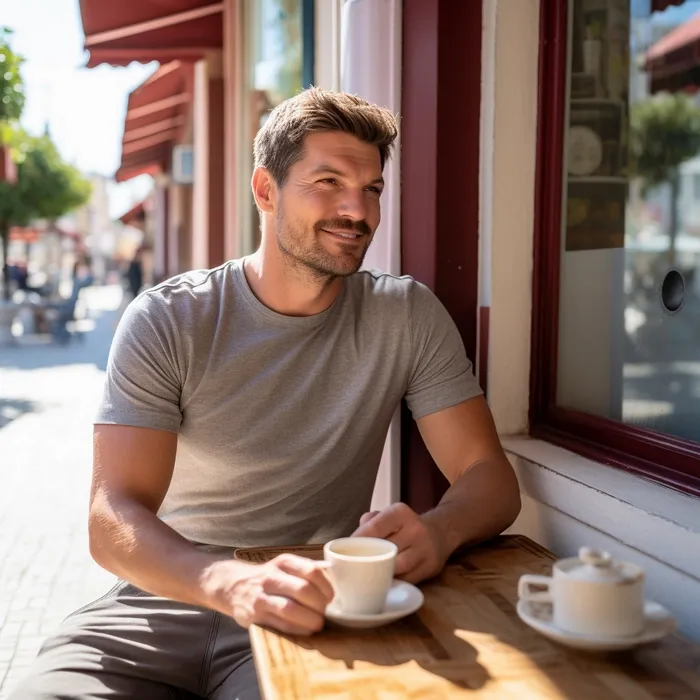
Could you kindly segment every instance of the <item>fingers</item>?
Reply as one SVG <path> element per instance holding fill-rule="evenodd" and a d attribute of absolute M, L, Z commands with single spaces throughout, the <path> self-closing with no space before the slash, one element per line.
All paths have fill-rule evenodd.
<path fill-rule="evenodd" d="M 255 598 L 249 622 L 275 629 L 288 634 L 307 635 L 323 629 L 325 609 L 333 598 L 334 592 L 324 570 L 326 564 L 291 555 L 281 555 L 267 565 L 267 573 L 261 580 L 261 589 Z"/>
<path fill-rule="evenodd" d="M 380 512 L 367 513 L 360 519 L 360 526 L 353 536 L 377 537 L 389 540 L 396 544 L 399 551 L 395 563 L 395 575 L 411 583 L 418 582 L 432 575 L 439 566 L 437 551 L 425 523 L 419 515 L 404 503 L 395 503 Z"/>
<path fill-rule="evenodd" d="M 312 611 L 323 614 L 330 600 L 318 587 L 308 580 L 280 571 L 274 576 L 267 579 L 263 584 L 263 592 L 268 595 L 287 598 Z"/>
<path fill-rule="evenodd" d="M 430 575 L 432 571 L 432 566 L 426 555 L 417 548 L 411 548 L 403 551 L 397 556 L 395 568 L 395 576 L 403 580 L 414 584 L 422 581 Z"/>
<path fill-rule="evenodd" d="M 378 515 L 380 511 L 372 511 L 366 513 L 362 515 L 359 522 L 360 526 L 364 525 L 377 515 Z"/>
<path fill-rule="evenodd" d="M 378 538 L 387 539 L 393 534 L 400 529 L 410 516 L 415 514 L 409 507 L 402 503 L 395 503 L 383 510 L 374 514 L 363 523 L 361 518 L 360 526 L 353 534 L 353 536 L 378 537 Z"/>
<path fill-rule="evenodd" d="M 259 598 L 260 603 L 258 613 L 258 624 L 271 627 L 287 634 L 304 635 L 309 635 L 321 630 L 324 625 L 324 615 L 303 606 L 295 601 L 285 597 L 272 595 Z"/>
<path fill-rule="evenodd" d="M 304 580 L 318 591 L 324 602 L 324 606 L 331 602 L 334 596 L 334 591 L 331 583 L 325 570 L 327 567 L 325 562 L 319 562 L 303 557 L 291 555 L 281 555 L 276 561 L 278 568 L 282 571 L 293 576 Z"/>

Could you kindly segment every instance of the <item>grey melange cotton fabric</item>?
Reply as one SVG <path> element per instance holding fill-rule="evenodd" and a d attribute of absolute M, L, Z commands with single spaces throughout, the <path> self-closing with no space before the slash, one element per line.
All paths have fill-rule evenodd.
<path fill-rule="evenodd" d="M 415 420 L 481 394 L 455 324 L 434 294 L 415 279 L 363 270 L 347 278 L 332 307 L 311 317 L 289 317 L 270 310 L 257 299 L 247 283 L 242 260 L 233 260 L 215 269 L 185 273 L 146 291 L 127 307 L 116 333 L 110 354 L 103 399 L 95 422 L 177 432 L 178 447 L 173 479 L 158 515 L 184 537 L 197 544 L 227 548 L 324 542 L 353 532 L 369 505 L 390 419 L 404 397 Z M 104 598 L 70 617 L 43 649 L 28 681 L 12 699 L 210 697 L 218 700 L 258 698 L 246 632 L 222 615 L 153 597 L 124 582 Z M 156 660 L 141 656 L 145 624 L 149 645 L 159 652 Z"/>

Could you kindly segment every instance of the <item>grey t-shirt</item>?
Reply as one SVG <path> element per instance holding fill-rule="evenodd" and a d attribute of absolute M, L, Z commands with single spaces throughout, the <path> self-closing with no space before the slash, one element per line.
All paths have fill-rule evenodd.
<path fill-rule="evenodd" d="M 369 504 L 391 417 L 404 396 L 415 419 L 456 404 L 481 393 L 454 322 L 431 290 L 411 278 L 364 270 L 347 278 L 337 299 L 327 311 L 306 318 L 280 315 L 262 304 L 248 286 L 241 259 L 210 270 L 187 272 L 144 292 L 128 306 L 116 332 L 109 359 L 103 399 L 95 422 L 166 430 L 179 434 L 174 476 L 158 515 L 180 534 L 194 542 L 232 547 L 317 543 L 352 533 Z"/>

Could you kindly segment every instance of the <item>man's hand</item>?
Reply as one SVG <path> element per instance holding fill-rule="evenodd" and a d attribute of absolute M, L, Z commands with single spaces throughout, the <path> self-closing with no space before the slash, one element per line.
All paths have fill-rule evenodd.
<path fill-rule="evenodd" d="M 324 624 L 324 612 L 334 595 L 332 586 L 324 571 L 325 563 L 289 554 L 283 554 L 264 564 L 248 564 L 241 568 L 241 562 L 226 560 L 219 561 L 212 565 L 205 575 L 202 585 L 214 601 L 212 607 L 233 617 L 240 626 L 247 628 L 253 624 L 272 628 L 287 634 L 308 635 L 321 630 Z"/>
<path fill-rule="evenodd" d="M 450 553 L 444 545 L 444 538 L 427 513 L 421 517 L 407 505 L 403 503 L 394 503 L 385 509 L 364 514 L 361 519 L 359 528 L 354 532 L 353 536 L 375 537 L 389 540 L 397 545 L 399 552 L 396 560 L 395 569 L 396 576 L 411 583 L 416 583 L 439 574 L 442 570 Z"/>

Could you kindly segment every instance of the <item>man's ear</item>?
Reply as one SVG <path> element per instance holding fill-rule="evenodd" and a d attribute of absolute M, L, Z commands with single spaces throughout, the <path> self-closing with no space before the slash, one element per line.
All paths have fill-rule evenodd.
<path fill-rule="evenodd" d="M 276 208 L 277 202 L 277 186 L 273 178 L 267 169 L 262 167 L 257 167 L 253 174 L 251 183 L 253 195 L 257 206 L 260 211 L 264 213 L 273 213 Z"/>

